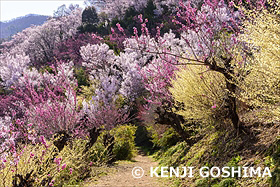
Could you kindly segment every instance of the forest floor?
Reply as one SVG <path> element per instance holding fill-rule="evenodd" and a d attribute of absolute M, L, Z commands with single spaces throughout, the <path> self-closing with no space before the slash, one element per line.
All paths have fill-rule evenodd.
<path fill-rule="evenodd" d="M 154 159 L 150 157 L 140 153 L 131 161 L 119 161 L 110 169 L 111 171 L 105 175 L 94 179 L 96 181 L 90 181 L 83 185 L 85 186 L 92 187 L 148 187 L 160 187 L 167 186 L 162 182 L 164 181 L 159 181 L 159 178 L 154 177 L 150 177 L 150 167 L 157 167 L 158 163 L 152 160 Z M 143 177 L 139 178 L 134 178 L 132 174 L 132 170 L 136 167 L 141 167 L 144 171 Z M 136 174 L 141 174 L 141 171 L 136 171 Z"/>

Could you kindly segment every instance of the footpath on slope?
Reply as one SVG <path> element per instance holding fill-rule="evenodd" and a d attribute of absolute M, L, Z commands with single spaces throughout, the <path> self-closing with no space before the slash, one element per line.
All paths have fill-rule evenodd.
<path fill-rule="evenodd" d="M 117 165 L 113 166 L 116 172 L 110 173 L 107 175 L 100 177 L 97 181 L 86 184 L 86 186 L 91 187 L 145 187 L 162 187 L 166 186 L 163 183 L 159 182 L 159 179 L 155 177 L 150 177 L 150 167 L 157 167 L 158 163 L 153 161 L 150 157 L 142 155 L 138 155 L 132 160 L 134 161 L 120 161 Z M 144 170 L 144 174 L 143 177 L 139 178 L 134 178 L 132 174 L 132 170 L 136 167 L 140 167 Z M 140 171 L 136 171 L 136 174 L 142 172 Z"/>

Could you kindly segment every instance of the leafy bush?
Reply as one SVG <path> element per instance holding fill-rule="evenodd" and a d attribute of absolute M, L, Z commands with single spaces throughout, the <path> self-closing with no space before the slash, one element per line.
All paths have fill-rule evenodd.
<path fill-rule="evenodd" d="M 1 185 L 6 186 L 13 186 L 13 184 L 18 185 L 24 183 L 39 185 L 47 185 L 51 182 L 52 178 L 59 174 L 59 170 L 58 172 L 59 167 L 52 161 L 55 156 L 55 147 L 51 145 L 48 149 L 43 145 L 40 144 L 34 145 L 31 144 L 26 146 L 22 145 L 17 148 L 17 152 L 13 154 L 11 153 L 6 155 L 2 161 L 1 173 L 0 175 Z"/>
<path fill-rule="evenodd" d="M 0 176 L 1 186 L 13 186 L 12 184 L 20 185 L 25 184 L 37 186 L 49 186 L 56 185 L 54 186 L 72 185 L 77 184 L 86 178 L 94 176 L 104 172 L 101 166 L 105 166 L 109 159 L 107 147 L 102 144 L 102 139 L 100 137 L 98 142 L 86 152 L 84 151 L 88 140 L 76 139 L 69 143 L 59 152 L 55 145 L 53 144 L 54 140 L 47 141 L 43 144 L 39 143 L 35 144 L 23 144 L 19 145 L 16 153 L 6 155 L 2 161 Z"/>
<path fill-rule="evenodd" d="M 222 181 L 215 185 L 212 186 L 214 187 L 236 187 L 235 180 L 232 178 L 225 178 L 227 179 L 223 179 Z"/>
<path fill-rule="evenodd" d="M 77 184 L 87 178 L 95 176 L 100 174 L 104 172 L 101 166 L 105 166 L 110 159 L 108 153 L 108 147 L 105 147 L 102 143 L 102 136 L 100 136 L 95 144 L 88 151 L 84 151 L 88 140 L 76 139 L 71 143 L 66 146 L 59 154 L 59 157 L 63 158 L 62 160 L 66 165 L 66 169 L 60 172 L 55 181 L 58 186 L 68 185 L 72 185 Z"/>
<path fill-rule="evenodd" d="M 81 67 L 82 68 L 75 68 L 74 70 L 75 72 L 75 76 L 77 80 L 79 87 L 84 86 L 89 86 L 90 84 L 88 78 L 89 80 L 87 73 L 86 75 L 85 69 Z"/>
<path fill-rule="evenodd" d="M 154 143 L 154 146 L 159 147 L 163 149 L 167 149 L 172 146 L 175 145 L 176 145 L 176 143 L 180 141 L 180 137 L 173 128 L 167 127 L 164 125 L 157 124 L 153 125 L 149 125 L 148 127 L 148 130 L 152 139 L 151 141 Z"/>
<path fill-rule="evenodd" d="M 110 162 L 113 158 L 113 155 L 109 155 L 109 152 L 108 147 L 112 145 L 110 144 L 106 146 L 105 146 L 103 142 L 104 133 L 102 133 L 98 138 L 98 139 L 92 148 L 87 151 L 88 159 L 89 160 L 96 166 L 103 166 Z"/>
<path fill-rule="evenodd" d="M 272 178 L 270 180 L 271 187 L 273 186 L 277 186 L 280 182 L 280 160 L 279 156 L 280 152 L 280 143 L 279 136 L 278 138 L 267 151 L 266 154 L 270 156 L 267 156 L 267 159 L 269 159 L 270 164 L 269 164 L 271 169 L 271 165 L 274 168 L 272 172 Z"/>
<path fill-rule="evenodd" d="M 96 10 L 94 6 L 90 6 L 92 7 L 85 7 L 87 8 L 83 11 L 82 16 L 82 23 L 84 23 L 95 24 L 99 22 L 99 20 Z"/>
<path fill-rule="evenodd" d="M 214 187 L 236 187 L 235 180 L 231 178 L 226 178 L 222 180 L 219 183 L 217 178 L 203 178 L 205 179 L 200 179 L 196 181 L 196 187 L 211 187 L 209 186 Z"/>
<path fill-rule="evenodd" d="M 212 181 L 211 178 L 203 178 L 205 179 L 200 179 L 196 181 L 196 185 L 194 186 L 199 187 L 208 187 L 212 185 Z"/>
<path fill-rule="evenodd" d="M 115 140 L 114 148 L 113 150 L 116 160 L 128 160 L 132 159 L 135 155 L 137 151 L 136 150 L 134 139 L 135 139 L 135 133 L 137 128 L 135 126 L 127 125 L 122 125 L 112 129 L 110 133 L 114 136 Z"/>

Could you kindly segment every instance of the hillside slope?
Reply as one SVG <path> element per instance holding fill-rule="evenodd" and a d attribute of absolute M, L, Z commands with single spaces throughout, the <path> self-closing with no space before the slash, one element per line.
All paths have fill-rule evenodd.
<path fill-rule="evenodd" d="M 7 22 L 0 22 L 0 39 L 8 38 L 13 35 L 31 26 L 32 25 L 40 25 L 44 23 L 47 20 L 48 16 L 39 15 L 33 14 L 29 14 L 27 15 L 22 17 L 16 18 Z"/>

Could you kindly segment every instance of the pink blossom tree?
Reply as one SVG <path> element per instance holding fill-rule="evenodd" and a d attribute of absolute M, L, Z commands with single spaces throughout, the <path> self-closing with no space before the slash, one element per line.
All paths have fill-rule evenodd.
<path fill-rule="evenodd" d="M 22 82 L 24 86 L 17 87 L 13 94 L 13 98 L 16 98 L 17 102 L 19 102 L 24 114 L 23 117 L 27 123 L 32 123 L 37 134 L 39 135 L 43 135 L 47 138 L 49 138 L 56 134 L 63 134 L 66 136 L 75 135 L 79 132 L 79 121 L 82 116 L 82 112 L 78 111 L 75 87 L 76 87 L 76 81 L 73 74 L 73 69 L 71 65 L 61 64 L 56 68 L 52 66 L 54 74 L 46 72 L 42 74 L 38 73 L 39 81 L 34 84 L 33 77 L 26 73 L 22 78 Z M 63 149 L 62 145 L 59 149 Z"/>
<path fill-rule="evenodd" d="M 80 53 L 80 49 L 82 46 L 86 46 L 88 44 L 97 44 L 101 42 L 102 42 L 103 39 L 93 34 L 78 34 L 74 36 L 65 40 L 58 44 L 58 45 L 53 52 L 57 60 L 68 61 L 73 61 L 75 65 L 81 65 L 82 61 L 82 58 Z"/>
<path fill-rule="evenodd" d="M 134 39 L 139 43 L 131 48 L 137 51 L 141 50 L 143 53 L 154 54 L 155 58 L 152 62 L 150 67 L 143 71 L 146 82 L 146 88 L 151 91 L 151 95 L 156 97 L 149 101 L 156 102 L 159 100 L 172 98 L 168 92 L 168 88 L 171 80 L 178 65 L 198 65 L 207 66 L 210 71 L 215 71 L 223 74 L 226 80 L 226 85 L 228 93 L 227 98 L 225 98 L 229 111 L 227 116 L 232 122 L 235 129 L 240 130 L 245 130 L 237 113 L 237 101 L 234 95 L 237 90 L 236 81 L 246 73 L 244 70 L 246 66 L 247 56 L 246 46 L 237 38 L 240 32 L 240 25 L 242 17 L 242 10 L 235 11 L 232 1 L 228 6 L 224 1 L 212 0 L 214 1 L 205 0 L 200 7 L 190 2 L 180 2 L 180 6 L 177 10 L 176 18 L 172 21 L 181 27 L 181 35 L 178 44 L 173 45 L 170 41 L 160 36 L 160 27 L 156 39 L 151 39 L 150 34 L 146 26 L 147 21 L 141 20 L 143 33 L 141 37 L 139 37 L 136 30 Z M 166 97 L 161 97 L 163 95 Z"/>

